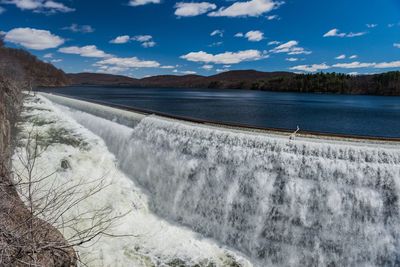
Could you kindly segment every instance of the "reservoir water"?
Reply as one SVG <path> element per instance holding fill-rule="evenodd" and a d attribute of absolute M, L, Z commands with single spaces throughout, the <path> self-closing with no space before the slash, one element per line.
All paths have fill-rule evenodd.
<path fill-rule="evenodd" d="M 250 126 L 270 128 L 279 128 L 293 130 L 299 125 L 300 130 L 324 133 L 396 138 L 400 138 L 400 97 L 339 95 L 299 93 L 290 93 L 240 90 L 212 89 L 143 88 L 90 87 L 77 86 L 46 90 L 52 92 L 92 100 L 100 101 L 174 115 L 217 122 L 242 124 Z"/>

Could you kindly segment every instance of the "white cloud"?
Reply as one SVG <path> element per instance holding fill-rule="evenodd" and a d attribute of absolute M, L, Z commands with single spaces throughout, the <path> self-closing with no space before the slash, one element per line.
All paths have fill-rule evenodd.
<path fill-rule="evenodd" d="M 354 33 L 353 32 L 347 33 L 341 33 L 337 28 L 333 29 L 324 34 L 323 37 L 338 37 L 343 38 L 345 37 L 350 38 L 355 37 L 362 36 L 368 33 L 364 32 L 360 32 Z"/>
<path fill-rule="evenodd" d="M 348 58 L 351 59 L 355 59 L 359 57 L 356 55 L 352 55 Z"/>
<path fill-rule="evenodd" d="M 191 75 L 198 73 L 195 71 L 181 71 L 182 74 Z"/>
<path fill-rule="evenodd" d="M 49 31 L 30 28 L 15 28 L 6 33 L 4 39 L 9 42 L 21 45 L 27 48 L 35 50 L 42 50 L 50 48 L 54 48 L 59 46 L 63 44 L 65 40 L 58 36 L 53 34 Z"/>
<path fill-rule="evenodd" d="M 272 15 L 265 17 L 269 20 L 280 20 L 280 19 L 278 15 Z"/>
<path fill-rule="evenodd" d="M 375 68 L 400 68 L 400 61 L 393 61 L 391 62 L 384 62 L 376 64 L 375 63 Z"/>
<path fill-rule="evenodd" d="M 140 42 L 146 42 L 151 40 L 152 38 L 152 36 L 150 35 L 139 35 L 131 37 L 132 40 Z"/>
<path fill-rule="evenodd" d="M 6 10 L 6 9 L 0 6 L 0 14 L 4 13 Z"/>
<path fill-rule="evenodd" d="M 176 73 L 180 73 L 186 75 L 192 75 L 198 73 L 194 71 L 179 71 L 178 69 L 174 69 L 173 72 Z"/>
<path fill-rule="evenodd" d="M 139 35 L 131 37 L 128 35 L 121 35 L 123 36 L 119 36 L 114 39 L 110 41 L 110 43 L 117 44 L 124 44 L 129 42 L 130 41 L 135 41 L 140 42 L 142 46 L 146 48 L 153 47 L 156 45 L 156 41 L 155 43 L 152 39 L 153 37 L 150 35 Z"/>
<path fill-rule="evenodd" d="M 357 76 L 361 74 L 358 72 L 349 72 L 348 75 L 355 76 Z"/>
<path fill-rule="evenodd" d="M 157 42 L 153 41 L 153 37 L 150 35 L 139 35 L 131 37 L 131 40 L 135 41 L 140 42 L 143 47 L 148 48 L 153 47 L 157 44 L 155 43 Z"/>
<path fill-rule="evenodd" d="M 176 66 L 168 65 L 166 65 L 164 66 L 159 67 L 162 69 L 172 69 L 176 68 Z"/>
<path fill-rule="evenodd" d="M 53 58 L 53 54 L 52 53 L 48 53 L 43 56 L 45 58 Z"/>
<path fill-rule="evenodd" d="M 90 33 L 94 32 L 95 31 L 93 27 L 89 25 L 79 25 L 74 23 L 69 26 L 62 28 L 64 30 L 68 30 L 73 32 Z"/>
<path fill-rule="evenodd" d="M 213 69 L 214 66 L 212 65 L 204 65 L 200 68 L 210 71 L 209 70 Z"/>
<path fill-rule="evenodd" d="M 312 53 L 311 51 L 308 51 L 303 48 L 298 46 L 298 41 L 292 40 L 288 42 L 287 42 L 276 47 L 270 50 L 270 52 L 275 53 L 286 53 L 289 55 L 298 55 L 303 54 L 308 55 Z"/>
<path fill-rule="evenodd" d="M 400 48 L 400 43 L 395 43 L 392 45 L 396 48 Z"/>
<path fill-rule="evenodd" d="M 124 36 L 119 36 L 114 39 L 110 41 L 110 43 L 117 44 L 123 44 L 129 42 L 130 38 L 130 36 L 128 35 L 122 35 Z"/>
<path fill-rule="evenodd" d="M 378 26 L 378 24 L 366 24 L 367 28 L 374 28 Z"/>
<path fill-rule="evenodd" d="M 61 3 L 53 1 L 45 1 L 43 5 L 43 8 L 50 10 L 52 12 L 61 12 L 65 13 L 75 11 L 75 9 L 71 8 L 68 7 Z"/>
<path fill-rule="evenodd" d="M 260 31 L 256 30 L 257 31 L 251 31 L 247 32 L 245 36 L 249 41 L 256 42 L 260 41 L 264 39 L 264 33 Z"/>
<path fill-rule="evenodd" d="M 267 43 L 269 44 L 267 45 L 278 45 L 282 43 L 278 41 L 271 41 Z"/>
<path fill-rule="evenodd" d="M 338 60 L 344 59 L 347 57 L 345 56 L 347 55 L 344 54 L 340 55 L 336 57 L 334 58 Z"/>
<path fill-rule="evenodd" d="M 216 69 L 216 73 L 217 71 L 218 73 L 230 71 L 229 69 L 225 68 L 223 69 Z"/>
<path fill-rule="evenodd" d="M 209 45 L 207 46 L 212 47 L 217 47 L 222 45 L 223 43 L 221 40 L 220 42 L 216 42 L 212 43 Z"/>
<path fill-rule="evenodd" d="M 223 37 L 223 35 L 224 31 L 222 30 L 217 30 L 219 29 L 215 30 L 209 34 L 211 35 L 209 36 L 214 36 L 219 35 L 217 36 Z"/>
<path fill-rule="evenodd" d="M 293 40 L 286 43 L 280 45 L 271 50 L 271 52 L 280 53 L 285 53 L 289 52 L 291 48 L 296 47 L 298 45 L 298 41 Z"/>
<path fill-rule="evenodd" d="M 293 62 L 295 62 L 299 60 L 298 58 L 286 58 L 286 61 Z"/>
<path fill-rule="evenodd" d="M 77 47 L 79 46 L 64 47 L 59 49 L 58 51 L 62 53 L 69 54 L 74 54 L 79 55 L 83 57 L 89 57 L 100 58 L 111 57 L 111 55 L 107 54 L 103 51 L 98 49 L 95 45 L 87 45 L 89 46 Z"/>
<path fill-rule="evenodd" d="M 74 9 L 66 6 L 62 3 L 50 0 L 6 0 L 1 3 L 7 4 L 11 4 L 22 10 L 31 10 L 35 12 L 53 13 L 60 12 L 64 13 L 76 11 Z"/>
<path fill-rule="evenodd" d="M 129 70 L 129 68 L 118 67 L 114 66 L 108 66 L 105 65 L 101 66 L 97 66 L 100 68 L 95 72 L 99 73 L 116 74 L 125 72 Z"/>
<path fill-rule="evenodd" d="M 231 5 L 227 7 L 223 7 L 216 11 L 212 12 L 207 15 L 217 17 L 246 17 L 248 16 L 253 17 L 257 17 L 274 9 L 278 7 L 282 2 L 277 2 L 273 0 L 249 0 L 251 1 L 240 2 L 236 2 Z"/>
<path fill-rule="evenodd" d="M 258 42 L 264 39 L 264 33 L 260 31 L 256 30 L 254 31 L 250 31 L 245 34 L 244 34 L 240 32 L 235 34 L 235 38 L 236 37 L 242 38 L 240 37 L 246 38 L 249 40 L 247 41 Z"/>
<path fill-rule="evenodd" d="M 295 70 L 309 72 L 316 72 L 321 70 L 325 70 L 330 68 L 331 67 L 324 63 L 320 64 L 304 65 L 300 65 L 289 68 L 292 70 Z"/>
<path fill-rule="evenodd" d="M 133 7 L 145 5 L 150 4 L 158 4 L 162 1 L 158 0 L 130 0 L 128 4 L 129 6 L 133 6 Z"/>
<path fill-rule="evenodd" d="M 64 60 L 60 59 L 52 59 L 51 62 L 54 63 L 62 62 Z"/>
<path fill-rule="evenodd" d="M 262 58 L 266 58 L 267 56 L 262 54 L 259 50 L 245 50 L 244 51 L 232 52 L 227 52 L 213 55 L 202 51 L 196 52 L 192 52 L 180 57 L 183 59 L 194 62 L 212 63 L 217 64 L 236 64 L 245 61 L 251 61 L 258 60 Z"/>
<path fill-rule="evenodd" d="M 175 15 L 181 17 L 191 17 L 196 16 L 207 13 L 208 12 L 217 8 L 215 4 L 207 2 L 192 3 L 178 2 L 175 6 L 176 10 L 175 11 Z"/>
<path fill-rule="evenodd" d="M 375 63 L 363 63 L 356 61 L 357 62 L 345 63 L 334 64 L 332 67 L 341 68 L 351 69 L 356 68 L 361 68 L 374 67 L 375 65 Z"/>
<path fill-rule="evenodd" d="M 308 55 L 312 53 L 311 51 L 308 51 L 301 47 L 294 47 L 286 54 L 291 55 L 299 55 L 303 54 Z"/>
<path fill-rule="evenodd" d="M 346 63 L 340 63 L 332 65 L 331 66 L 326 64 L 327 63 L 308 65 L 301 65 L 292 67 L 289 69 L 308 72 L 315 72 L 320 70 L 324 70 L 332 68 L 352 69 L 369 68 L 375 68 L 379 69 L 388 68 L 400 68 L 400 61 L 385 62 L 377 63 L 366 63 L 355 61 L 356 62 Z M 355 73 L 357 72 L 352 72 Z"/>
<path fill-rule="evenodd" d="M 350 37 L 349 38 L 362 36 L 368 33 L 366 32 L 361 32 L 355 33 L 351 32 L 347 34 L 346 37 Z"/>
<path fill-rule="evenodd" d="M 146 48 L 150 48 L 156 46 L 156 42 L 152 41 L 147 41 L 149 42 L 143 42 L 141 45 Z"/>
<path fill-rule="evenodd" d="M 385 62 L 377 63 L 362 63 L 357 61 L 355 62 L 340 64 L 336 64 L 331 67 L 333 67 L 350 69 L 357 68 L 370 68 L 368 67 L 377 68 L 399 68 L 400 66 L 400 61 Z"/>
<path fill-rule="evenodd" d="M 329 31 L 322 36 L 325 37 L 344 37 L 347 35 L 344 33 L 339 33 L 339 30 L 337 29 L 333 29 Z"/>
<path fill-rule="evenodd" d="M 109 66 L 123 68 L 157 68 L 161 66 L 159 62 L 155 61 L 151 61 L 141 60 L 136 57 L 127 58 L 123 58 L 113 57 L 106 59 L 102 60 L 95 63 L 95 66 Z"/>
<path fill-rule="evenodd" d="M 19 9 L 26 10 L 32 10 L 40 8 L 42 4 L 42 1 L 34 0 L 10 0 L 8 1 L 3 1 L 2 3 L 8 4 L 12 4 L 19 8 Z"/>

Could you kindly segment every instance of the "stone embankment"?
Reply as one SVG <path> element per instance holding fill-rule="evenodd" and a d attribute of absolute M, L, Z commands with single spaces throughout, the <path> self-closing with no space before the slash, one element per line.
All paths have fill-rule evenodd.
<path fill-rule="evenodd" d="M 76 257 L 73 249 L 69 248 L 60 232 L 51 226 L 39 219 L 35 218 L 20 198 L 14 185 L 12 176 L 11 157 L 14 147 L 16 132 L 16 125 L 22 101 L 22 84 L 10 79 L 0 76 L 0 266 L 76 266 Z M 66 247 L 66 249 L 57 249 L 60 247 Z M 49 246 L 43 246 L 43 244 L 49 244 Z"/>

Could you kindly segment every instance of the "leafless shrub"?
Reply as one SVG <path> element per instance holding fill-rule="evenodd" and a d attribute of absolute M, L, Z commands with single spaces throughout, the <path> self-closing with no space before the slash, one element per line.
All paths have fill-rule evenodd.
<path fill-rule="evenodd" d="M 21 266 L 38 266 L 39 256 L 49 251 L 56 251 L 65 255 L 75 254 L 80 262 L 79 256 L 74 250 L 77 246 L 90 245 L 103 236 L 119 237 L 108 232 L 114 226 L 118 219 L 127 214 L 113 215 L 112 206 L 102 206 L 89 210 L 79 207 L 82 203 L 107 188 L 110 184 L 106 182 L 105 176 L 95 180 L 61 181 L 56 178 L 56 171 L 48 173 L 40 173 L 36 167 L 38 160 L 47 148 L 40 145 L 38 133 L 33 130 L 28 133 L 25 145 L 17 149 L 18 160 L 22 167 L 19 171 L 14 171 L 14 182 L 8 186 L 15 187 L 20 198 L 28 210 L 28 213 L 19 224 L 7 229 L 0 228 L 0 236 L 6 236 L 7 242 L 0 242 L 0 265 L 8 263 L 17 263 Z M 7 225 L 7 223 L 2 224 L 1 220 L 12 220 L 13 213 L 13 206 L 0 220 L 0 225 Z M 54 228 L 48 228 L 49 224 L 54 227 L 61 233 L 54 234 Z"/>

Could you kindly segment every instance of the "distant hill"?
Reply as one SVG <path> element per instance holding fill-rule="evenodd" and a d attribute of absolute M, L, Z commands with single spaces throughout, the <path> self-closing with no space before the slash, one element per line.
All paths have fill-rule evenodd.
<path fill-rule="evenodd" d="M 13 78 L 22 82 L 22 81 L 34 87 L 47 87 L 64 86 L 70 83 L 66 74 L 62 70 L 55 68 L 52 64 L 43 62 L 25 50 L 5 47 L 0 39 L 0 74 L 8 78 Z"/>
<path fill-rule="evenodd" d="M 105 74 L 97 73 L 78 73 L 76 74 L 69 74 L 67 75 L 70 81 L 70 84 L 77 85 L 98 85 L 119 86 L 136 84 L 139 80 L 134 78 L 118 75 Z"/>
<path fill-rule="evenodd" d="M 241 89 L 261 90 L 269 91 L 326 93 L 347 94 L 393 95 L 400 96 L 400 72 L 397 71 L 371 75 L 362 75 L 354 76 L 346 74 L 334 73 L 298 74 L 287 72 L 263 72 L 252 70 L 237 70 L 235 71 L 229 71 L 210 76 L 190 75 L 177 76 L 173 75 L 163 75 L 137 79 L 118 75 L 86 73 L 72 74 L 67 75 L 71 81 L 71 85 L 91 85 L 114 86 L 149 87 L 154 87 L 197 88 Z"/>
<path fill-rule="evenodd" d="M 230 71 L 211 76 L 189 75 L 163 75 L 148 77 L 140 79 L 136 79 L 124 76 L 107 74 L 87 73 L 69 74 L 67 75 L 70 80 L 72 85 L 98 85 L 111 86 L 115 85 L 145 87 L 154 87 L 203 88 L 248 88 L 254 81 L 270 79 L 274 77 L 290 77 L 296 74 L 285 72 L 263 72 L 252 70 L 238 70 L 236 71 Z"/>
<path fill-rule="evenodd" d="M 268 79 L 274 77 L 289 76 L 289 77 L 294 75 L 293 73 L 289 72 L 262 72 L 254 70 L 232 70 L 234 71 L 229 71 L 220 73 L 209 77 L 216 80 L 241 81 L 239 80 L 259 80 Z"/>

